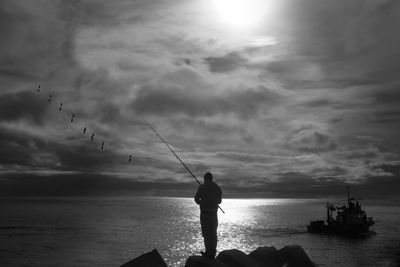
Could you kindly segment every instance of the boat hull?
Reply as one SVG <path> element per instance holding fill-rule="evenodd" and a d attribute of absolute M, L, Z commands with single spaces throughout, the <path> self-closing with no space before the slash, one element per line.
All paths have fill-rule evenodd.
<path fill-rule="evenodd" d="M 367 222 L 355 224 L 327 224 L 326 225 L 324 221 L 312 221 L 307 227 L 307 229 L 309 233 L 325 234 L 330 234 L 351 235 L 355 235 L 364 234 L 369 232 L 369 228 L 372 224 L 371 222 Z"/>

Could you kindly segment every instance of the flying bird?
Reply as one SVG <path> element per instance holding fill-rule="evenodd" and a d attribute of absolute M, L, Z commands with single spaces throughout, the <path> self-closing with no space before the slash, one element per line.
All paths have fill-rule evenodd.
<path fill-rule="evenodd" d="M 52 94 L 48 94 L 48 102 L 52 102 L 54 100 L 54 102 L 57 102 L 58 98 L 56 99 L 53 99 L 53 95 Z M 75 117 L 75 113 L 72 113 L 70 120 L 71 123 L 74 122 Z M 40 94 L 41 92 L 41 85 L 38 85 L 36 89 L 37 93 Z M 62 111 L 63 104 L 64 103 L 60 101 L 58 111 Z M 129 154 L 129 157 L 128 162 L 132 162 L 133 160 L 133 154 Z M 86 126 L 84 126 L 83 130 L 83 134 L 87 134 L 86 133 L 88 130 Z M 94 137 L 95 133 L 93 132 L 91 135 L 90 141 L 94 141 Z M 102 141 L 101 146 L 101 150 L 104 150 L 105 141 Z M 66 122 L 65 118 L 64 116 L 64 119 Z M 45 92 L 46 94 L 46 91 Z"/>

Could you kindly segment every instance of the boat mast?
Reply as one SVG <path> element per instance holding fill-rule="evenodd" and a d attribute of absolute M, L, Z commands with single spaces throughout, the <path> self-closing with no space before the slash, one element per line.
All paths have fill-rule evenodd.
<path fill-rule="evenodd" d="M 327 212 L 327 221 L 329 225 L 331 221 L 330 207 L 330 203 L 329 205 L 328 199 L 326 204 Z"/>
<path fill-rule="evenodd" d="M 350 192 L 349 189 L 350 191 L 349 187 L 350 188 L 348 184 L 347 186 L 347 193 L 348 207 L 350 207 Z"/>

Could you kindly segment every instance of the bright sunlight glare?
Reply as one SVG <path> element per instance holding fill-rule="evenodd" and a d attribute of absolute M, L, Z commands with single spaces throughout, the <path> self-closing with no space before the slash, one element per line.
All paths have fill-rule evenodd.
<path fill-rule="evenodd" d="M 235 27 L 244 29 L 254 27 L 261 23 L 268 10 L 271 0 L 213 0 L 217 12 L 220 19 L 225 23 L 231 25 Z"/>

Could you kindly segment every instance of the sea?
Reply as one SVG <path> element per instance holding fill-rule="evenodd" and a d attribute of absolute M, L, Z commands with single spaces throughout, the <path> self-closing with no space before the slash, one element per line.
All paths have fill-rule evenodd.
<path fill-rule="evenodd" d="M 191 198 L 133 197 L 22 197 L 17 198 L 0 198 L 0 266 L 118 266 L 146 252 L 157 249 L 168 266 L 184 266 L 187 258 L 192 255 L 198 255 L 204 249 L 199 220 L 199 208 Z M 306 230 L 306 225 L 312 220 L 324 219 L 326 215 L 325 199 L 224 199 L 221 205 L 225 213 L 219 211 L 218 244 L 217 250 L 238 249 L 248 254 L 259 246 L 273 246 L 279 249 L 288 245 L 301 245 L 317 266 L 333 266 L 398 267 L 400 263 L 400 204 L 363 202 L 364 207 L 369 216 L 373 216 L 376 224 L 371 228 L 372 232 L 368 235 L 356 238 L 310 234 Z"/>

